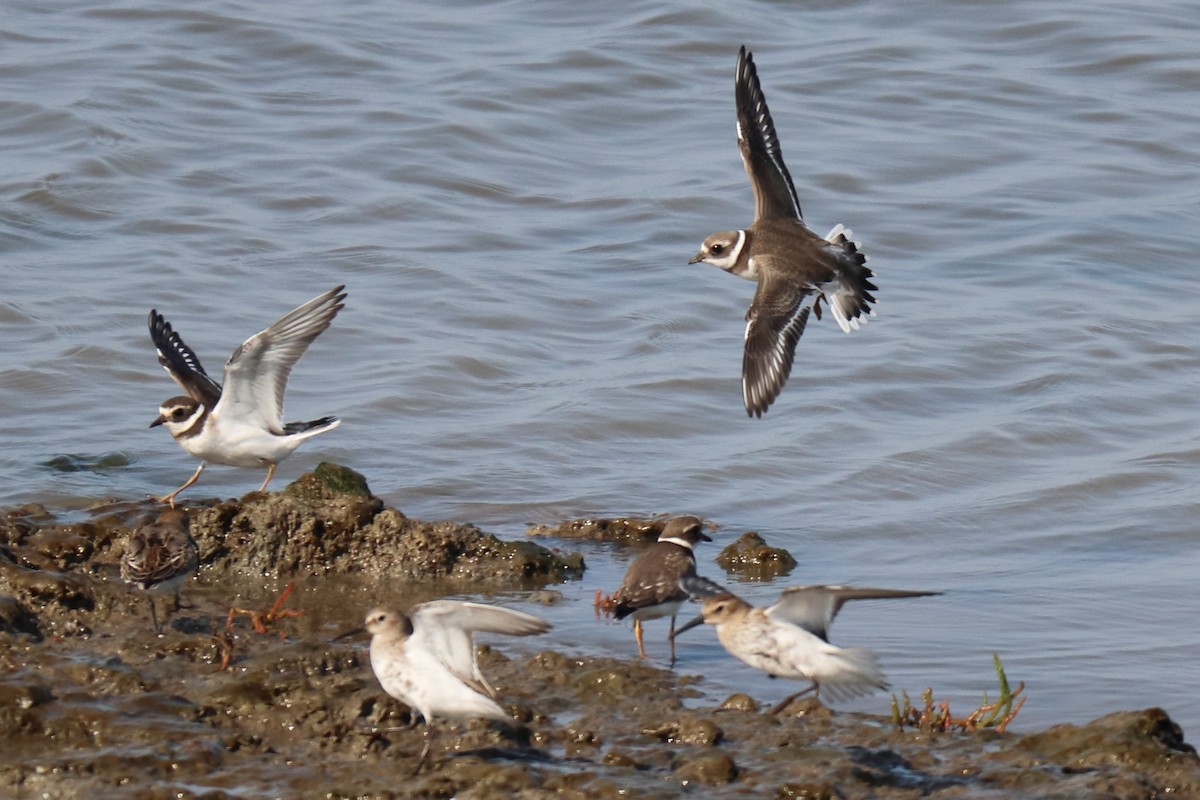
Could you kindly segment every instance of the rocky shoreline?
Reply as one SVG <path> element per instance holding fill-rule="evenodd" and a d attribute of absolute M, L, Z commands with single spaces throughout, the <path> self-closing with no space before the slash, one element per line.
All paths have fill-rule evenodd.
<path fill-rule="evenodd" d="M 509 658 L 484 645 L 480 663 L 515 719 L 511 727 L 478 721 L 462 726 L 436 725 L 432 764 L 413 776 L 424 735 L 405 707 L 385 695 L 373 678 L 362 642 L 332 640 L 331 630 L 364 610 L 383 586 L 416 602 L 449 593 L 496 593 L 553 603 L 553 584 L 578 578 L 586 568 L 581 556 L 544 547 L 535 540 L 505 541 L 465 523 L 416 521 L 377 500 L 356 472 L 324 464 L 278 493 L 187 506 L 202 568 L 184 592 L 185 607 L 155 636 L 143 597 L 120 581 L 117 569 L 123 538 L 158 512 L 148 503 L 113 503 L 97 508 L 86 522 L 64 523 L 39 505 L 6 510 L 0 520 L 0 795 L 15 797 L 282 797 L 545 798 L 661 797 L 870 798 L 957 797 L 1140 798 L 1200 796 L 1200 759 L 1165 712 L 1158 709 L 1113 713 L 1083 726 L 1061 725 L 1033 734 L 899 730 L 890 718 L 831 710 L 813 702 L 795 704 L 777 718 L 736 694 L 717 707 L 685 708 L 696 678 L 630 659 L 583 656 L 557 651 L 551 633 L 535 654 Z M 653 540 L 656 520 L 586 520 L 529 532 L 533 535 L 613 541 Z M 786 575 L 788 555 L 744 536 L 723 567 Z M 271 608 L 289 584 L 295 591 Z"/>

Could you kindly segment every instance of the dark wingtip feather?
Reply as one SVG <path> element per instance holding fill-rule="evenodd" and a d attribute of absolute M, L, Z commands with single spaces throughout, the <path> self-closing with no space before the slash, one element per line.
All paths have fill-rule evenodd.
<path fill-rule="evenodd" d="M 684 591 L 695 601 L 723 594 L 728 594 L 728 590 L 711 580 L 699 575 L 685 575 L 679 579 L 680 588 Z"/>

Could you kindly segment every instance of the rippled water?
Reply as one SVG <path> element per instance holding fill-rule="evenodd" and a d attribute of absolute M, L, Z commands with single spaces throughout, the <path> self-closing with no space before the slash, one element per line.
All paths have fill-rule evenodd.
<path fill-rule="evenodd" d="M 415 517 L 464 519 L 514 537 L 529 523 L 608 513 L 695 512 L 722 525 L 720 538 L 755 528 L 801 560 L 788 582 L 849 582 L 947 590 L 945 598 L 849 608 L 834 640 L 875 646 L 898 688 L 932 687 L 965 711 L 991 686 L 992 651 L 1029 687 L 1023 727 L 1089 719 L 1109 710 L 1161 704 L 1195 736 L 1200 710 L 1194 687 L 1200 635 L 1197 628 L 1200 306 L 1196 301 L 1200 16 L 1185 2 L 814 3 L 592 4 L 545 0 L 525 3 L 55 4 L 11 2 L 0 24 L 0 247 L 5 290 L 0 298 L 0 503 L 40 500 L 58 509 L 174 488 L 195 466 L 150 420 L 174 388 L 157 366 L 144 323 L 150 307 L 161 309 L 213 371 L 246 335 L 337 282 L 349 285 L 348 307 L 296 369 L 288 417 L 343 416 L 342 428 L 308 443 L 282 467 L 278 486 L 325 458 L 362 470 L 377 493 Z M 878 273 L 879 316 L 851 337 L 827 321 L 808 327 L 789 387 L 763 420 L 746 419 L 738 385 L 743 316 L 754 286 L 688 260 L 706 233 L 749 223 L 754 206 L 734 143 L 732 75 L 739 44 L 750 46 L 811 226 L 851 225 Z M 705 672 L 716 697 L 736 686 L 775 700 L 788 688 L 747 674 L 698 630 L 680 669 Z M 593 589 L 614 587 L 628 554 L 599 549 L 557 620 L 587 618 Z M 633 651 L 627 628 L 576 624 L 559 636 L 573 647 Z M 237 495 L 256 487 L 259 475 L 214 466 L 192 496 Z M 119 465 L 75 472 L 46 465 L 64 455 Z M 777 586 L 743 589 L 765 599 Z M 855 707 L 886 709 L 878 696 Z"/>

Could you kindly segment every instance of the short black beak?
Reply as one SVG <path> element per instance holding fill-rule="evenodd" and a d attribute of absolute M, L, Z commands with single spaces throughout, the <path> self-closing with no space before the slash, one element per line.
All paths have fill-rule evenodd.
<path fill-rule="evenodd" d="M 704 253 L 699 253 L 687 262 L 690 264 L 695 264 L 704 261 Z"/>
<path fill-rule="evenodd" d="M 160 426 L 167 420 L 160 414 L 155 420 L 150 423 L 149 428 Z"/>
<path fill-rule="evenodd" d="M 357 635 L 365 633 L 366 629 L 363 627 L 358 627 L 339 634 L 333 638 L 333 641 L 338 641 Z"/>
<path fill-rule="evenodd" d="M 699 537 L 701 541 L 711 542 L 714 540 L 710 536 L 700 531 Z"/>
<path fill-rule="evenodd" d="M 676 628 L 674 632 L 670 637 L 671 641 L 675 638 L 686 631 L 705 623 L 702 613 L 680 627 Z"/>

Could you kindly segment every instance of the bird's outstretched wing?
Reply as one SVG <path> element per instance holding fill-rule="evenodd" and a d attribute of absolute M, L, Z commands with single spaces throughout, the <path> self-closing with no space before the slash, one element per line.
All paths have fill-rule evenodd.
<path fill-rule="evenodd" d="M 827 641 L 829 628 L 840 609 L 848 600 L 873 599 L 893 599 L 937 595 L 942 592 L 853 587 L 830 585 L 813 585 L 787 588 L 778 601 L 764 611 L 770 617 L 797 625 Z"/>
<path fill-rule="evenodd" d="M 684 576 L 679 579 L 679 586 L 690 596 L 693 601 L 699 602 L 709 597 L 725 594 L 730 594 L 726 588 L 709 579 L 698 575 L 693 574 Z"/>
<path fill-rule="evenodd" d="M 222 395 L 222 387 L 207 374 L 196 355 L 183 341 L 161 314 L 152 309 L 148 318 L 149 333 L 158 353 L 159 362 L 173 379 L 187 395 L 211 410 L 216 406 Z"/>
<path fill-rule="evenodd" d="M 805 329 L 812 307 L 803 303 L 812 292 L 809 288 L 786 280 L 786 270 L 772 268 L 765 262 L 761 267 L 757 292 L 747 313 L 747 325 L 744 337 L 743 380 L 743 398 L 748 415 L 761 417 L 780 393 L 790 374 L 798 342 Z M 756 260 L 766 262 L 774 260 L 771 256 L 759 256 Z"/>
<path fill-rule="evenodd" d="M 756 219 L 785 217 L 802 220 L 802 213 L 792 179 L 783 160 L 779 140 L 759 82 L 752 56 L 743 45 L 739 52 L 735 76 L 735 93 L 739 150 L 756 199 Z"/>
<path fill-rule="evenodd" d="M 224 389 L 220 405 L 213 413 L 221 417 L 241 419 L 280 434 L 284 433 L 282 419 L 284 394 L 292 368 L 319 334 L 327 329 L 338 312 L 343 308 L 344 286 L 337 286 L 285 315 L 264 330 L 247 339 L 231 356 L 224 369 Z"/>
<path fill-rule="evenodd" d="M 446 600 L 438 600 L 417 605 L 409 613 L 414 629 L 413 637 L 419 637 L 458 678 L 492 698 L 495 694 L 478 669 L 472 635 L 477 632 L 496 633 L 517 636 L 525 636 L 543 633 L 551 628 L 550 623 L 532 615 L 506 608 L 477 603 Z"/>

